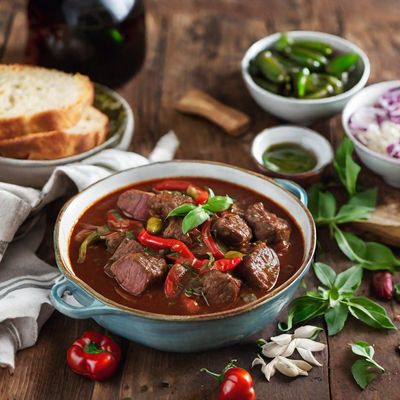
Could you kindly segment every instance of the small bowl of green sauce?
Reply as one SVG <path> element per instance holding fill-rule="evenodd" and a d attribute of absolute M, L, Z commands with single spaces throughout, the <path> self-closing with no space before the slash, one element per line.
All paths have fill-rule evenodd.
<path fill-rule="evenodd" d="M 254 160 L 259 170 L 264 173 L 270 176 L 290 179 L 304 186 L 307 186 L 318 181 L 325 167 L 331 163 L 333 159 L 333 151 L 331 146 L 327 139 L 311 129 L 295 126 L 280 126 L 266 129 L 260 133 L 254 138 L 251 151 Z"/>

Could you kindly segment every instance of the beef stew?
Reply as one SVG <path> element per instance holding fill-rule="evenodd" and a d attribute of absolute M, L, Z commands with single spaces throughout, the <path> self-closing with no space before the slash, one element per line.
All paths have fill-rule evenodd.
<path fill-rule="evenodd" d="M 186 177 L 172 180 L 155 180 L 138 183 L 110 194 L 99 200 L 85 211 L 75 226 L 70 239 L 70 258 L 76 275 L 104 297 L 131 308 L 160 314 L 179 315 L 207 314 L 235 308 L 260 298 L 289 279 L 303 265 L 304 239 L 300 229 L 287 211 L 264 196 L 241 186 L 215 179 Z"/>

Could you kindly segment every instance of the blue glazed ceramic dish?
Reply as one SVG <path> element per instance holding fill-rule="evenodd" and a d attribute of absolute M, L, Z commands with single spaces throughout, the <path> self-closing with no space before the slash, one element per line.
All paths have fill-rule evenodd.
<path fill-rule="evenodd" d="M 152 164 L 120 172 L 94 184 L 73 198 L 63 207 L 57 220 L 55 231 L 55 247 L 57 264 L 64 278 L 54 285 L 51 292 L 51 300 L 57 310 L 72 318 L 92 318 L 100 325 L 114 333 L 131 340 L 156 349 L 177 352 L 190 352 L 207 350 L 235 343 L 246 337 L 255 333 L 273 321 L 292 298 L 301 280 L 309 268 L 314 254 L 316 238 L 314 221 L 306 207 L 307 199 L 305 191 L 299 186 L 289 181 L 281 180 L 274 181 L 261 175 L 225 164 L 196 161 L 171 161 L 171 162 Z M 206 177 L 229 181 L 257 192 L 271 199 L 286 209 L 301 229 L 305 243 L 305 248 L 301 268 L 287 281 L 256 301 L 234 309 L 221 312 L 196 316 L 166 315 L 151 313 L 120 305 L 98 293 L 75 275 L 68 252 L 70 236 L 74 226 L 84 211 L 100 198 L 131 184 L 152 179 L 180 176 Z M 64 301 L 62 295 L 68 291 L 81 306 L 74 306 Z"/>

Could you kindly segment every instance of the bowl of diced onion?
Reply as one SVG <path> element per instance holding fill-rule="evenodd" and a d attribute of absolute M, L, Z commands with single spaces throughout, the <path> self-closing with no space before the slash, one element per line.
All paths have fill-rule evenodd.
<path fill-rule="evenodd" d="M 353 97 L 346 106 L 342 115 L 342 123 L 347 136 L 351 139 L 355 146 L 356 153 L 364 164 L 370 169 L 381 176 L 390 185 L 396 187 L 400 187 L 400 80 L 394 80 L 377 83 L 366 87 Z"/>

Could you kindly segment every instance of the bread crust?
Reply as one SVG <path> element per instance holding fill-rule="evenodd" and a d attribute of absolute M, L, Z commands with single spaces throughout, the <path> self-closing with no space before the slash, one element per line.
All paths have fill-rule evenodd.
<path fill-rule="evenodd" d="M 14 138 L 14 137 L 39 133 L 66 129 L 77 124 L 81 117 L 84 110 L 93 103 L 94 97 L 94 88 L 93 84 L 88 77 L 77 73 L 73 75 L 75 79 L 80 80 L 83 84 L 84 89 L 76 102 L 66 107 L 56 109 L 52 109 L 29 115 L 25 115 L 9 118 L 0 118 L 0 139 Z M 27 71 L 32 68 L 37 69 L 42 69 L 48 72 L 48 69 L 39 67 L 14 64 L 16 65 L 0 65 L 0 71 L 11 68 L 15 70 Z M 53 70 L 59 73 L 60 71 Z"/>
<path fill-rule="evenodd" d="M 0 156 L 20 159 L 39 160 L 50 160 L 62 158 L 85 152 L 101 144 L 106 140 L 108 131 L 108 117 L 96 109 L 101 121 L 98 127 L 89 132 L 78 134 L 71 133 L 67 131 L 57 130 L 26 135 L 13 138 L 0 140 Z"/>

